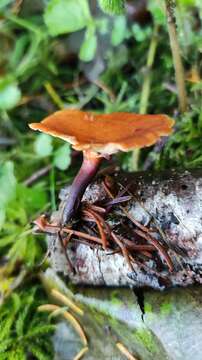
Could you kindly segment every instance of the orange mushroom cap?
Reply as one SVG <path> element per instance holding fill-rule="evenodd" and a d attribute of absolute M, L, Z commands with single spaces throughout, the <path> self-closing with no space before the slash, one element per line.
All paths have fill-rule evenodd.
<path fill-rule="evenodd" d="M 113 154 L 120 150 L 126 152 L 136 148 L 140 148 L 154 144 L 161 136 L 169 135 L 172 131 L 174 120 L 165 115 L 143 115 L 123 112 L 107 114 L 95 114 L 78 110 L 62 110 L 54 113 L 46 118 L 40 123 L 33 123 L 28 125 L 31 129 L 40 131 L 65 140 L 72 144 L 74 149 L 83 151 L 87 150 L 98 153 L 105 154 Z"/>

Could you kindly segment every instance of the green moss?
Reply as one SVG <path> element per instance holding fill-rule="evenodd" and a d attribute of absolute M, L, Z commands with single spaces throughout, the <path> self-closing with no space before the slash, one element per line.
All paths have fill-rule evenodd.
<path fill-rule="evenodd" d="M 110 300 L 111 304 L 121 306 L 123 304 L 120 298 L 119 297 L 119 291 L 115 290 L 111 292 L 111 295 Z"/>
<path fill-rule="evenodd" d="M 148 351 L 152 353 L 156 353 L 158 350 L 156 342 L 154 338 L 154 337 L 150 331 L 144 328 L 140 329 L 138 329 L 135 333 L 136 338 L 141 342 Z"/>
<path fill-rule="evenodd" d="M 161 304 L 160 309 L 160 313 L 163 315 L 167 315 L 171 313 L 172 309 L 172 304 L 168 302 L 165 302 Z"/>
<path fill-rule="evenodd" d="M 152 321 L 154 315 L 153 306 L 149 303 L 145 303 L 144 307 L 145 313 L 145 317 L 146 315 L 147 320 L 151 320 Z"/>
<path fill-rule="evenodd" d="M 103 325 L 104 323 L 104 318 L 103 314 L 96 310 L 97 309 L 92 309 L 92 307 L 90 311 L 93 316 L 94 320 L 100 325 Z"/>
<path fill-rule="evenodd" d="M 149 303 L 145 302 L 144 307 L 145 313 L 152 313 L 153 312 L 152 305 Z"/>
<path fill-rule="evenodd" d="M 112 328 L 117 330 L 121 325 L 119 321 L 115 318 L 110 316 L 108 319 L 108 323 L 110 324 Z"/>

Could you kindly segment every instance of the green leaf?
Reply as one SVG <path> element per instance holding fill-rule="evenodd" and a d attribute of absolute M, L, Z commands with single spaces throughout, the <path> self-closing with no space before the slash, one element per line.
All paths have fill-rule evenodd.
<path fill-rule="evenodd" d="M 134 23 L 136 24 L 133 24 L 132 28 L 132 32 L 136 40 L 136 41 L 141 42 L 142 42 L 148 38 L 151 34 L 151 28 L 149 27 L 143 27 L 138 24 L 139 23 Z"/>
<path fill-rule="evenodd" d="M 71 162 L 71 152 L 70 145 L 68 144 L 64 144 L 63 146 L 59 147 L 56 151 L 54 155 L 54 164 L 58 169 L 62 170 L 66 170 L 69 166 Z"/>
<path fill-rule="evenodd" d="M 43 349 L 41 349 L 43 348 L 37 345 L 39 344 L 29 344 L 31 345 L 30 348 L 31 353 L 34 355 L 37 360 L 50 360 L 50 354 L 45 353 Z"/>
<path fill-rule="evenodd" d="M 0 329 L 0 343 L 2 343 L 2 341 L 7 339 L 10 337 L 11 327 L 12 329 L 14 319 L 16 314 L 19 309 L 20 305 L 20 300 L 19 296 L 15 293 L 11 297 L 9 305 L 11 305 L 10 310 L 3 320 L 1 318 Z"/>
<path fill-rule="evenodd" d="M 0 79 L 0 110 L 9 110 L 15 107 L 19 102 L 21 98 L 21 92 L 16 82 L 7 78 L 2 78 L 4 79 Z"/>
<path fill-rule="evenodd" d="M 196 6 L 196 0 L 177 0 L 177 3 L 181 4 L 185 6 Z"/>
<path fill-rule="evenodd" d="M 15 42 L 13 50 L 9 57 L 9 64 L 14 71 L 16 70 L 16 68 L 20 61 L 22 59 L 28 45 L 29 41 L 29 36 L 28 34 L 24 34 L 20 36 L 19 35 Z"/>
<path fill-rule="evenodd" d="M 0 343 L 0 354 L 5 352 L 12 343 L 13 341 L 13 340 L 9 338 L 4 340 Z"/>
<path fill-rule="evenodd" d="M 92 61 L 95 55 L 97 47 L 97 39 L 94 26 L 93 27 L 89 27 L 86 31 L 84 40 L 80 49 L 79 56 L 79 58 L 83 61 L 87 62 Z"/>
<path fill-rule="evenodd" d="M 154 19 L 155 23 L 161 25 L 165 25 L 166 23 L 166 14 L 164 4 L 164 2 L 160 0 L 155 0 L 157 1 L 149 1 L 148 4 L 148 8 L 150 12 L 151 12 Z"/>
<path fill-rule="evenodd" d="M 25 337 L 27 339 L 40 336 L 41 335 L 47 334 L 53 332 L 55 330 L 56 326 L 54 325 L 45 325 L 39 324 L 39 326 L 34 328 L 29 331 L 28 332 Z"/>
<path fill-rule="evenodd" d="M 89 8 L 87 0 L 50 0 L 46 8 L 44 16 L 44 20 L 48 28 L 49 33 L 53 36 L 58 36 L 56 35 L 67 33 L 74 32 L 82 29 L 88 25 L 89 21 L 91 21 L 91 17 Z"/>
<path fill-rule="evenodd" d="M 0 207 L 0 230 L 4 224 L 6 216 L 6 212 L 5 209 Z"/>
<path fill-rule="evenodd" d="M 43 183 L 42 185 L 38 184 L 29 188 L 21 184 L 17 184 L 17 197 L 18 205 L 21 205 L 25 210 L 27 214 L 31 214 L 36 211 L 38 211 L 42 208 L 44 207 L 47 202 L 48 201 L 46 192 L 44 190 Z M 18 213 L 20 210 L 20 206 L 17 206 L 17 203 L 16 205 Z"/>
<path fill-rule="evenodd" d="M 32 286 L 29 290 L 26 286 L 21 293 L 14 292 L 11 296 L 5 300 L 0 308 L 0 360 L 24 360 L 31 356 L 32 352 L 34 359 L 43 360 L 53 359 L 53 350 L 50 336 L 45 335 L 50 334 L 55 330 L 55 325 L 50 325 L 47 317 L 43 314 L 37 312 L 36 308 L 42 300 L 44 304 L 45 298 L 38 298 L 43 294 L 36 292 L 37 288 Z"/>
<path fill-rule="evenodd" d="M 13 234 L 11 235 L 2 237 L 0 241 L 0 249 L 8 245 L 12 244 L 16 237 L 15 234 Z"/>
<path fill-rule="evenodd" d="M 96 26 L 97 30 L 100 34 L 105 35 L 110 31 L 109 26 L 110 26 L 110 22 L 109 18 L 105 17 L 100 18 L 96 19 Z"/>
<path fill-rule="evenodd" d="M 2 9 L 8 5 L 8 4 L 12 3 L 13 0 L 1 0 L 0 5 L 0 9 Z"/>
<path fill-rule="evenodd" d="M 116 18 L 115 19 L 114 24 L 111 35 L 111 41 L 112 45 L 117 46 L 121 44 L 125 38 L 126 36 L 127 28 L 126 19 L 124 16 L 120 16 Z"/>
<path fill-rule="evenodd" d="M 17 336 L 19 336 L 19 337 L 24 335 L 25 321 L 26 318 L 29 312 L 31 306 L 34 300 L 34 290 L 33 293 L 28 294 L 26 301 L 26 302 L 23 309 L 21 310 L 17 319 L 15 322 L 15 328 Z"/>
<path fill-rule="evenodd" d="M 41 249 L 39 246 L 38 240 L 34 236 L 30 236 L 25 239 L 24 238 L 24 243 L 26 240 L 26 246 L 24 255 L 24 259 L 28 267 L 32 267 L 35 263 L 37 259 L 38 257 L 39 259 L 39 253 L 41 257 Z"/>
<path fill-rule="evenodd" d="M 123 13 L 125 8 L 125 0 L 99 0 L 99 4 L 101 9 L 106 13 L 112 15 L 119 15 Z"/>
<path fill-rule="evenodd" d="M 43 157 L 50 156 L 52 152 L 53 148 L 52 143 L 52 137 L 46 134 L 40 134 L 36 136 L 38 137 L 37 138 L 34 145 L 36 154 L 41 157 Z"/>
<path fill-rule="evenodd" d="M 8 202 L 14 198 L 16 190 L 16 179 L 14 173 L 14 166 L 12 162 L 11 161 L 7 161 L 7 162 L 2 165 L 1 164 L 0 171 L 0 229 L 3 224 L 5 220 L 5 212 Z"/>
<path fill-rule="evenodd" d="M 0 168 L 0 204 L 1 206 L 6 204 L 15 196 L 16 184 L 16 179 L 14 173 L 14 164 L 10 161 L 6 161 Z"/>
<path fill-rule="evenodd" d="M 8 359 L 11 360 L 26 360 L 27 358 L 27 357 L 25 353 L 24 348 L 22 344 L 21 344 L 16 347 L 18 348 L 15 348 L 11 351 L 9 352 Z"/>

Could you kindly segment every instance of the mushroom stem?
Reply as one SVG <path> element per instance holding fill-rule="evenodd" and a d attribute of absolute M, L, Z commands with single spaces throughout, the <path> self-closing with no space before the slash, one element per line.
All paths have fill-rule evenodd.
<path fill-rule="evenodd" d="M 62 214 L 62 225 L 68 223 L 78 209 L 81 202 L 82 197 L 87 187 L 90 183 L 93 178 L 96 174 L 99 167 L 103 158 L 103 157 L 99 156 L 95 153 L 91 152 L 83 152 L 83 161 L 81 167 L 72 184 L 70 190 L 67 201 L 65 204 Z"/>

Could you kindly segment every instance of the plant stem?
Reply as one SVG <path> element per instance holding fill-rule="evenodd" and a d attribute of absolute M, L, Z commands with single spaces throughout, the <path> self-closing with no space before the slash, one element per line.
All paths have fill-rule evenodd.
<path fill-rule="evenodd" d="M 146 114 L 147 112 L 148 105 L 150 93 L 152 76 L 152 69 L 156 53 L 157 45 L 157 40 L 158 36 L 159 26 L 156 24 L 154 27 L 153 33 L 148 53 L 146 67 L 145 72 L 142 89 L 140 103 L 140 108 L 139 113 L 142 114 Z M 133 151 L 132 158 L 132 169 L 133 171 L 137 171 L 140 152 L 140 149 L 136 149 Z"/>
<path fill-rule="evenodd" d="M 52 99 L 54 103 L 58 106 L 58 108 L 62 110 L 63 108 L 64 110 L 64 105 L 61 99 L 58 94 L 55 90 L 51 84 L 52 83 L 46 82 L 44 85 L 44 86 L 46 89 L 48 93 Z"/>
<path fill-rule="evenodd" d="M 154 61 L 156 53 L 157 45 L 157 38 L 159 29 L 159 25 L 155 25 L 148 53 L 144 80 L 141 94 L 140 105 L 140 111 L 139 109 L 140 114 L 145 114 L 147 113 L 148 103 L 150 94 L 152 75 L 152 68 Z"/>
<path fill-rule="evenodd" d="M 180 48 L 177 36 L 176 26 L 175 11 L 176 4 L 175 0 L 165 0 L 166 6 L 167 21 L 170 43 L 175 71 L 176 84 L 177 86 L 180 111 L 183 113 L 187 110 L 187 103 L 188 105 L 185 83 L 185 78 L 184 69 L 180 52 Z"/>

